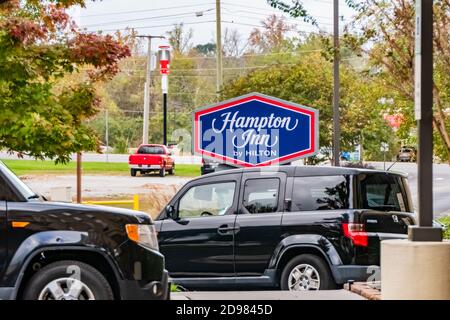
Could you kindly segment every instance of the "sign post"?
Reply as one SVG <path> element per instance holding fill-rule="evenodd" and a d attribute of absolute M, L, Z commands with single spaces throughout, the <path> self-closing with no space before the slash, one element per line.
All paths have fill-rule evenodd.
<path fill-rule="evenodd" d="M 161 83 L 163 96 L 163 144 L 167 146 L 167 109 L 168 79 L 170 59 L 170 46 L 159 46 L 158 57 L 159 55 L 160 69 L 160 73 L 162 77 Z"/>
<path fill-rule="evenodd" d="M 308 157 L 317 153 L 319 144 L 318 133 L 319 114 L 317 110 L 297 104 L 257 93 L 253 93 L 198 109 L 194 112 L 193 121 L 194 152 L 198 155 L 234 166 L 247 167 L 257 167 L 289 163 L 297 159 Z"/>
<path fill-rule="evenodd" d="M 416 0 L 416 25 L 415 66 L 415 116 L 418 123 L 418 139 L 419 143 L 418 152 L 418 226 L 411 226 L 409 229 L 409 239 L 412 241 L 442 241 L 442 228 L 433 228 L 433 172 L 432 168 L 433 164 L 433 128 L 432 124 L 433 110 L 433 0 Z"/>

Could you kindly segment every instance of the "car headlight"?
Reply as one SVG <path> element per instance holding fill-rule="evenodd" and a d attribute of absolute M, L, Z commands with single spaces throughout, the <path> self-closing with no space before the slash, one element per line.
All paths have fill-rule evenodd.
<path fill-rule="evenodd" d="M 134 224 L 126 224 L 126 231 L 129 239 L 144 246 L 155 250 L 159 250 L 158 242 L 157 237 L 157 233 L 154 225 Z"/>

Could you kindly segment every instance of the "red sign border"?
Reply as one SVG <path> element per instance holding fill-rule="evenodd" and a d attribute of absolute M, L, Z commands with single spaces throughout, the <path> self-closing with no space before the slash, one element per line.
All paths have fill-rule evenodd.
<path fill-rule="evenodd" d="M 201 155 L 205 155 L 210 158 L 220 160 L 226 163 L 247 167 L 256 167 L 269 166 L 275 164 L 281 164 L 295 158 L 295 159 L 300 158 L 306 155 L 313 155 L 317 152 L 316 147 L 318 136 L 315 128 L 318 123 L 317 111 L 309 110 L 310 108 L 267 96 L 257 93 L 253 93 L 248 95 L 235 98 L 235 99 L 213 106 L 204 108 L 200 110 L 194 111 L 194 124 L 193 128 L 194 136 L 194 153 Z M 200 128 L 199 124 L 201 116 L 220 110 L 235 106 L 252 100 L 255 100 L 270 104 L 304 114 L 308 115 L 310 118 L 310 148 L 273 160 L 269 160 L 255 165 L 247 162 L 210 152 L 200 149 L 200 142 L 199 138 L 200 134 Z"/>

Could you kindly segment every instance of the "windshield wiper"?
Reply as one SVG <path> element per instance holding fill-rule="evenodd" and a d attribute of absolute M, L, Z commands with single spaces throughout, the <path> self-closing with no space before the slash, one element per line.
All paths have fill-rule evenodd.
<path fill-rule="evenodd" d="M 30 196 L 26 199 L 38 199 L 41 197 L 37 194 L 35 194 Z"/>

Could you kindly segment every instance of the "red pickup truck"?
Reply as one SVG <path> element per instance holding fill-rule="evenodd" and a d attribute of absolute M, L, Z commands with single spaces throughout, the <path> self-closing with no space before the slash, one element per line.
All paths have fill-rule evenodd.
<path fill-rule="evenodd" d="M 166 171 L 173 176 L 175 168 L 175 164 L 174 160 L 171 156 L 171 152 L 166 146 L 157 144 L 144 144 L 140 145 L 135 154 L 129 155 L 129 164 L 131 176 L 135 177 L 138 171 L 142 174 L 158 171 L 160 176 L 164 178 Z"/>

